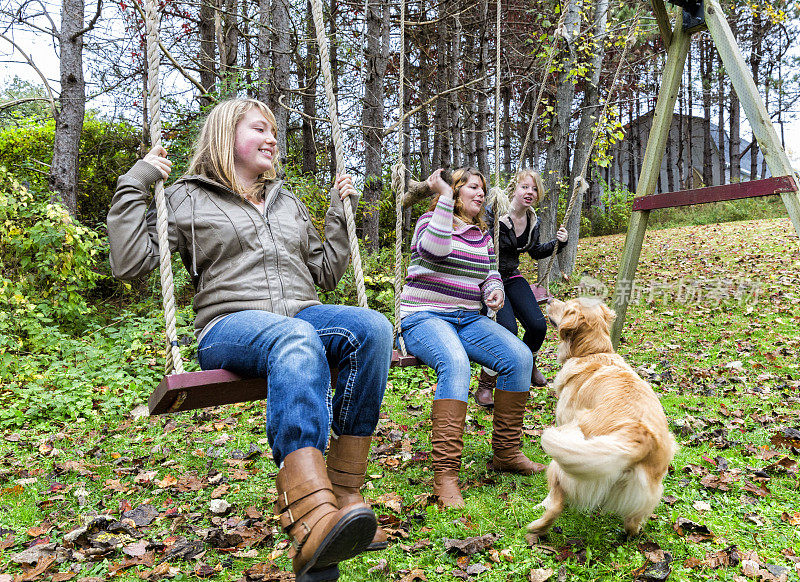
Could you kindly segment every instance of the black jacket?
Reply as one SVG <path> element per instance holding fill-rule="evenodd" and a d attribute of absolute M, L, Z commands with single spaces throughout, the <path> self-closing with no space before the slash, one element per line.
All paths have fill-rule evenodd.
<path fill-rule="evenodd" d="M 568 243 L 559 243 L 555 238 L 547 242 L 540 244 L 539 240 L 540 232 L 540 221 L 537 216 L 534 224 L 527 229 L 527 237 L 517 238 L 510 220 L 506 215 L 505 221 L 501 218 L 500 223 L 499 244 L 495 245 L 498 256 L 498 269 L 503 280 L 519 274 L 520 255 L 527 252 L 534 260 L 545 259 L 551 255 L 557 243 L 559 253 Z M 486 208 L 486 219 L 490 229 L 493 230 L 494 218 L 491 208 Z"/>

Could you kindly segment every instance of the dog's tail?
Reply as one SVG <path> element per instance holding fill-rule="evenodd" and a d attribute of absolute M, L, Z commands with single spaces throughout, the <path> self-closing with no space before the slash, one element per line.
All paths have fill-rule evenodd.
<path fill-rule="evenodd" d="M 546 429 L 542 435 L 542 447 L 561 467 L 565 472 L 577 478 L 590 478 L 599 479 L 615 477 L 645 457 L 654 445 L 654 437 L 644 426 L 637 424 L 622 427 L 613 433 L 594 436 L 587 438 L 577 425 L 567 425 Z"/>

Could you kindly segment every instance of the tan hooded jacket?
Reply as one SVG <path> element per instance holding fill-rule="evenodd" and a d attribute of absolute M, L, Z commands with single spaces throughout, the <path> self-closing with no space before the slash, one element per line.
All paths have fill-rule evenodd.
<path fill-rule="evenodd" d="M 334 289 L 347 267 L 350 251 L 342 202 L 337 193 L 332 194 L 330 207 L 325 216 L 325 242 L 321 240 L 303 203 L 275 181 L 267 184 L 264 215 L 253 205 L 231 190 L 205 177 L 187 175 L 166 190 L 170 249 L 180 253 L 183 263 L 191 275 L 196 291 L 193 304 L 196 315 L 195 330 L 198 335 L 208 323 L 221 315 L 243 310 L 263 310 L 291 317 L 306 307 L 320 304 L 315 285 L 327 290 Z M 131 279 L 154 270 L 159 265 L 159 249 L 154 208 L 148 209 L 149 188 L 161 177 L 159 170 L 147 162 L 140 161 L 128 172 L 119 178 L 107 219 L 112 272 L 118 278 Z"/>

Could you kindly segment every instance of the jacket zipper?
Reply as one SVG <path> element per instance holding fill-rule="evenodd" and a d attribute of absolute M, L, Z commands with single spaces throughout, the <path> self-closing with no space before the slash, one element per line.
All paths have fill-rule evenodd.
<path fill-rule="evenodd" d="M 271 240 L 275 249 L 275 254 L 276 272 L 278 280 L 280 284 L 282 299 L 281 303 L 284 308 L 284 315 L 288 316 L 288 311 L 286 308 L 286 296 L 283 281 L 280 274 L 279 255 L 278 248 L 274 238 L 270 222 L 267 216 L 274 202 L 277 198 L 277 195 L 271 199 L 269 207 L 265 208 L 262 218 L 267 226 Z"/>

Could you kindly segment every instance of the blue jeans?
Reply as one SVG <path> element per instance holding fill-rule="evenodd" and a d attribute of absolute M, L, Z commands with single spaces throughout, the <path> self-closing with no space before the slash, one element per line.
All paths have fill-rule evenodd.
<path fill-rule="evenodd" d="M 458 310 L 444 313 L 429 311 L 415 312 L 402 319 L 401 328 L 407 351 L 435 370 L 439 378 L 434 399 L 453 399 L 467 401 L 471 374 L 470 359 L 498 372 L 497 389 L 509 391 L 529 391 L 533 363 L 531 352 L 522 341 L 503 327 L 477 311 Z"/>
<path fill-rule="evenodd" d="M 265 378 L 268 384 L 266 422 L 268 439 L 276 463 L 280 464 L 287 455 L 298 449 L 311 446 L 325 452 L 331 428 L 336 435 L 371 436 L 377 424 L 391 359 L 392 327 L 384 316 L 372 310 L 349 306 L 317 305 L 304 309 L 291 318 L 264 311 L 249 310 L 233 313 L 220 321 L 203 337 L 198 350 L 198 358 L 202 369 L 223 368 L 244 376 Z M 329 362 L 339 371 L 335 388 L 331 394 Z"/>
<path fill-rule="evenodd" d="M 527 280 L 523 277 L 514 277 L 504 281 L 505 295 L 505 304 L 497 313 L 497 322 L 510 331 L 515 335 L 517 334 L 517 320 L 519 320 L 525 332 L 522 339 L 533 353 L 538 352 L 544 340 L 547 329 L 547 323 Z"/>

